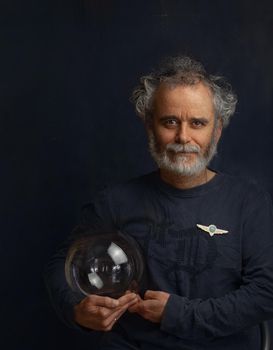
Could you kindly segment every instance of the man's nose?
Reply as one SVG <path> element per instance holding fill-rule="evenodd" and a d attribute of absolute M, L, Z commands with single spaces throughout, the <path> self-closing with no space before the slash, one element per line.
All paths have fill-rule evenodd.
<path fill-rule="evenodd" d="M 181 123 L 180 127 L 178 128 L 176 136 L 176 140 L 175 140 L 177 143 L 186 144 L 190 142 L 191 141 L 190 132 L 189 128 L 188 127 L 185 123 Z"/>

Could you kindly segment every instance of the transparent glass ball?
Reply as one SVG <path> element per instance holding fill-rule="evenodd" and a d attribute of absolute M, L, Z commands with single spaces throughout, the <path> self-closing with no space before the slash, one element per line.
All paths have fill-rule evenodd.
<path fill-rule="evenodd" d="M 94 294 L 113 297 L 118 297 L 124 294 L 127 290 L 138 291 L 144 268 L 143 257 L 137 242 L 130 236 L 118 232 L 111 234 L 106 234 L 90 235 L 77 240 L 72 244 L 68 252 L 65 264 L 65 273 L 67 281 L 71 288 L 86 295 Z"/>

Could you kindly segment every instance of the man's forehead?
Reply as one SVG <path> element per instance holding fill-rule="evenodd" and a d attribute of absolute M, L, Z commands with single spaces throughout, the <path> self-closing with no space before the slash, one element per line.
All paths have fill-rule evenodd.
<path fill-rule="evenodd" d="M 153 108 L 172 106 L 174 107 L 189 106 L 192 108 L 213 109 L 214 112 L 214 106 L 213 95 L 210 88 L 201 82 L 193 85 L 177 84 L 173 85 L 168 84 L 170 83 L 162 82 L 155 93 L 153 101 Z"/>
<path fill-rule="evenodd" d="M 200 81 L 196 81 L 196 82 L 191 84 L 187 84 L 182 82 L 168 81 L 162 81 L 158 86 L 158 87 L 155 92 L 155 94 L 160 93 L 164 93 L 164 92 L 176 90 L 176 89 L 185 90 L 189 89 L 194 91 L 202 89 L 205 92 L 210 96 L 213 97 L 212 91 L 210 87 L 204 82 Z"/>

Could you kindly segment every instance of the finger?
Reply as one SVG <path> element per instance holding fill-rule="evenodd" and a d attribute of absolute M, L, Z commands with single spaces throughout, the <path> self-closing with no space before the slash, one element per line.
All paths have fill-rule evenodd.
<path fill-rule="evenodd" d="M 124 295 L 118 299 L 119 303 L 119 306 L 123 306 L 132 302 L 136 302 L 138 300 L 138 296 L 134 293 L 129 293 Z"/>
<path fill-rule="evenodd" d="M 138 302 L 134 304 L 129 307 L 128 306 L 128 311 L 131 313 L 137 313 L 139 311 L 139 307 L 140 307 Z"/>
<path fill-rule="evenodd" d="M 160 292 L 157 291 L 147 290 L 144 295 L 144 300 L 151 299 L 158 299 L 159 295 Z"/>
<path fill-rule="evenodd" d="M 122 313 L 124 312 L 130 307 L 137 303 L 138 301 L 137 297 L 129 301 L 125 304 L 119 306 L 113 309 L 103 307 L 92 305 L 88 308 L 88 311 L 90 314 L 97 315 L 97 317 L 103 320 L 105 320 L 109 317 L 113 315 L 114 317 L 117 313 L 121 312 Z"/>
<path fill-rule="evenodd" d="M 119 313 L 123 313 L 130 307 L 137 303 L 138 301 L 137 297 L 120 306 L 114 309 L 107 309 L 109 308 L 99 307 L 99 309 L 98 314 L 103 318 L 114 317 Z"/>
<path fill-rule="evenodd" d="M 131 308 L 136 307 L 134 306 L 138 304 L 138 299 L 136 299 L 138 298 L 134 299 L 126 304 L 123 305 L 121 309 L 122 310 L 126 311 L 127 309 L 130 313 L 131 309 Z"/>
<path fill-rule="evenodd" d="M 140 301 L 138 300 L 135 302 L 131 302 L 133 303 L 129 304 L 127 308 L 128 312 L 133 313 L 139 313 L 140 303 Z"/>
<path fill-rule="evenodd" d="M 107 331 L 111 330 L 111 329 L 114 324 L 121 316 L 126 310 L 121 308 L 120 309 L 113 312 L 111 309 L 99 308 L 97 314 L 94 314 L 91 319 L 87 319 L 85 324 L 82 325 L 86 326 L 87 324 L 87 328 L 93 329 L 94 330 Z"/>
<path fill-rule="evenodd" d="M 133 303 L 128 307 L 128 311 L 132 313 L 138 312 L 139 308 L 140 308 L 140 304 L 143 303 L 143 299 L 141 299 L 141 298 L 138 294 L 137 297 L 137 301 Z"/>
<path fill-rule="evenodd" d="M 118 320 L 126 311 L 126 309 L 122 308 L 124 309 L 122 309 L 111 314 L 112 315 L 108 317 L 108 319 L 103 322 L 104 328 L 103 330 L 107 331 L 111 330 L 114 325 Z"/>
<path fill-rule="evenodd" d="M 156 308 L 161 304 L 158 300 L 152 299 L 146 299 L 148 300 L 144 300 L 142 305 L 143 307 L 143 309 L 152 311 L 152 310 Z"/>
<path fill-rule="evenodd" d="M 118 299 L 110 298 L 110 297 L 94 295 L 91 295 L 87 297 L 87 301 L 90 305 L 99 306 L 107 308 L 113 309 L 121 305 Z"/>
<path fill-rule="evenodd" d="M 163 298 L 165 299 L 169 294 L 165 292 L 159 291 L 157 291 L 147 290 L 144 295 L 144 300 L 147 299 L 155 299 L 157 300 Z"/>
<path fill-rule="evenodd" d="M 128 310 L 126 309 L 122 309 L 116 312 L 112 315 L 110 316 L 112 317 L 114 322 L 115 322 Z"/>

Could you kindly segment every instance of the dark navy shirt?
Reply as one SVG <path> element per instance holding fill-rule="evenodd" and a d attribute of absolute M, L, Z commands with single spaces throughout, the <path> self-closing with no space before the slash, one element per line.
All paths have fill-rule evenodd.
<path fill-rule="evenodd" d="M 116 229 L 134 237 L 139 243 L 144 253 L 148 271 L 148 277 L 143 289 L 161 290 L 171 294 L 166 306 L 161 324 L 156 324 L 146 320 L 135 314 L 126 313 L 117 323 L 112 331 L 104 335 L 100 349 L 140 349 L 144 350 L 161 349 L 175 350 L 228 349 L 259 349 L 259 330 L 257 325 L 263 320 L 273 318 L 273 218 L 272 205 L 269 195 L 257 186 L 237 178 L 222 174 L 218 174 L 206 184 L 190 189 L 183 190 L 172 187 L 160 179 L 158 172 L 154 172 L 121 185 L 114 186 L 100 193 L 95 200 L 84 208 L 82 224 L 75 230 L 74 237 L 89 227 L 106 231 Z M 63 269 L 67 244 L 53 257 L 47 268 L 47 283 L 51 297 L 57 311 L 67 323 L 73 324 L 73 306 L 83 298 L 71 291 L 65 282 Z M 210 227 L 211 234 L 205 230 Z"/>

